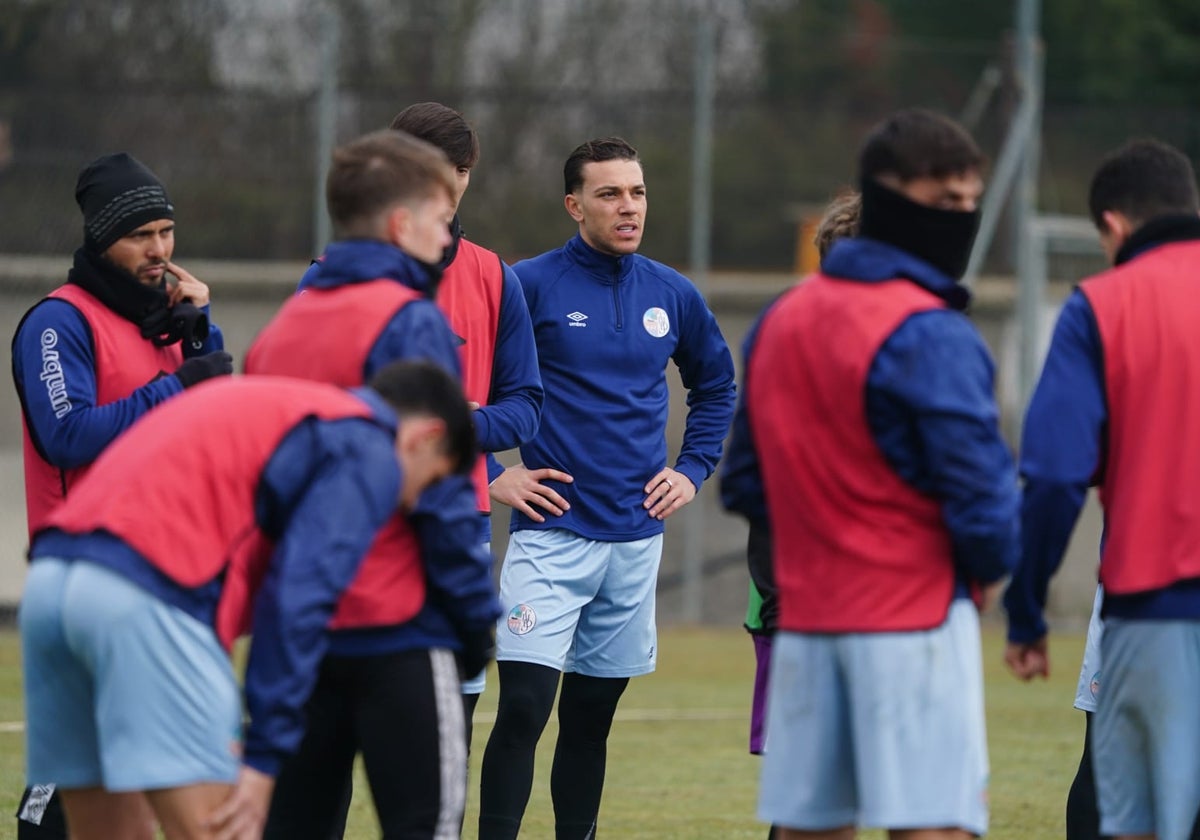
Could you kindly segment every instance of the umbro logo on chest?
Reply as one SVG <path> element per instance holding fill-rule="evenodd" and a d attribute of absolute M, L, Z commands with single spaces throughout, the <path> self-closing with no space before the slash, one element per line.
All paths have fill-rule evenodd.
<path fill-rule="evenodd" d="M 587 314 L 577 311 L 565 315 L 569 322 L 568 327 L 586 327 Z"/>

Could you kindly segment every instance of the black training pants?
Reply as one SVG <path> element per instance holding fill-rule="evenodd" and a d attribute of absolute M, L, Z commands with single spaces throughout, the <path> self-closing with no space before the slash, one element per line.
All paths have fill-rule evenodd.
<path fill-rule="evenodd" d="M 326 656 L 314 692 L 306 706 L 307 729 L 299 751 L 286 761 L 278 778 L 264 835 L 265 840 L 327 840 L 340 834 L 355 755 L 361 751 L 384 840 L 457 840 L 465 802 L 466 751 L 460 682 L 453 653 L 437 649 L 364 657 Z"/>
<path fill-rule="evenodd" d="M 17 836 L 18 840 L 68 840 L 68 832 L 60 795 L 56 792 L 49 793 L 46 785 L 35 788 L 26 788 L 18 808 L 18 823 Z"/>

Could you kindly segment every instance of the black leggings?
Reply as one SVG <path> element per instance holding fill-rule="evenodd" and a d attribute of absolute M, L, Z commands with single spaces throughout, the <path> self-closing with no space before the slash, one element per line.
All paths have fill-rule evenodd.
<path fill-rule="evenodd" d="M 480 695 L 478 694 L 463 694 L 465 738 L 468 754 L 470 753 L 473 733 L 473 717 Z"/>
<path fill-rule="evenodd" d="M 1066 809 L 1066 840 L 1100 840 L 1099 825 L 1099 816 L 1090 744 L 1093 713 L 1085 712 L 1086 722 L 1084 747 L 1077 772 L 1068 794 Z"/>
<path fill-rule="evenodd" d="M 479 840 L 513 840 L 517 837 L 532 786 L 536 746 L 549 717 L 559 679 L 558 670 L 536 664 L 506 661 L 498 663 L 500 694 L 497 718 L 484 753 L 481 780 Z M 551 775 L 551 793 L 554 806 L 557 840 L 580 840 L 594 838 L 606 764 L 606 743 L 617 704 L 629 680 L 625 678 L 600 678 L 567 673 L 563 678 L 558 711 L 560 728 Z"/>
<path fill-rule="evenodd" d="M 381 656 L 357 657 L 326 657 L 306 709 L 307 727 L 299 751 L 285 762 L 276 784 L 264 838 L 295 840 L 325 840 L 342 835 L 355 755 L 361 751 L 383 837 L 387 840 L 447 840 L 458 837 L 465 797 L 466 754 L 460 686 L 453 654 L 444 650 L 419 650 Z"/>

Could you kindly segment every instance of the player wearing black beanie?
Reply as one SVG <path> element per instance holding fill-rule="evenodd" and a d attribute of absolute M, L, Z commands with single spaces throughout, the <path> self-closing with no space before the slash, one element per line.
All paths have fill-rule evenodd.
<path fill-rule="evenodd" d="M 75 194 L 84 219 L 84 244 L 76 252 L 66 282 L 37 303 L 23 316 L 12 343 L 12 372 L 23 413 L 26 507 L 31 534 L 85 473 L 103 450 L 149 409 L 208 378 L 232 372 L 232 357 L 224 352 L 222 332 L 208 320 L 209 287 L 171 261 L 174 249 L 174 209 L 161 182 L 147 167 L 125 152 L 99 158 L 80 171 Z M 18 811 L 18 840 L 67 840 L 67 827 L 52 784 L 27 788 Z M 71 734 L 64 731 L 61 744 L 64 751 L 80 748 Z M 152 837 L 153 826 L 147 809 L 144 837 Z M 103 815 L 94 814 L 83 822 L 104 825 Z"/>

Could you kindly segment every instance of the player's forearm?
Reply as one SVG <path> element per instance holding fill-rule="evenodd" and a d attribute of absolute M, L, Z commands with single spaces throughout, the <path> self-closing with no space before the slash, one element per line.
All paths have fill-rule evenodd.
<path fill-rule="evenodd" d="M 1027 481 L 1023 491 L 1022 510 L 1021 560 L 1004 596 L 1004 605 L 1009 621 L 1008 639 L 1016 643 L 1031 643 L 1047 633 L 1044 610 L 1050 581 L 1060 564 L 1086 495 L 1086 485 L 1078 483 L 1058 483 L 1032 479 Z"/>
<path fill-rule="evenodd" d="M 505 392 L 496 403 L 478 408 L 474 413 L 477 438 L 482 452 L 501 452 L 516 448 L 531 439 L 536 434 L 540 418 L 542 393 L 540 385 Z"/>

